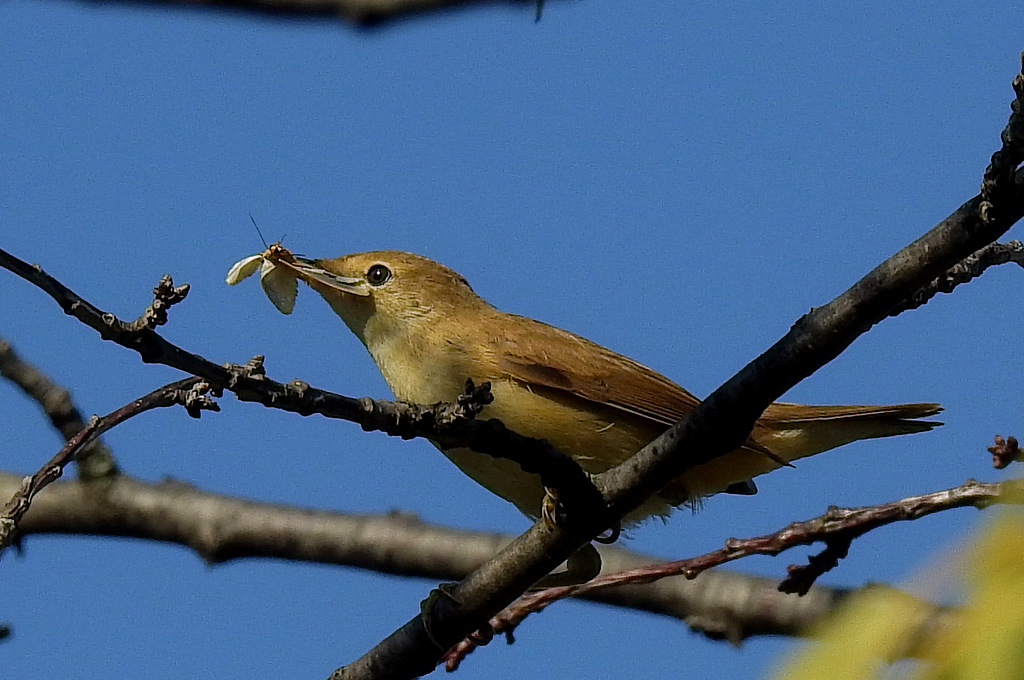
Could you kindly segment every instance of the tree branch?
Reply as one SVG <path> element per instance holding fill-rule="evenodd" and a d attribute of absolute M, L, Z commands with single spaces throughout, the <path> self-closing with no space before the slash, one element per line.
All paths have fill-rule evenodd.
<path fill-rule="evenodd" d="M 1014 160 L 1021 155 L 1021 136 L 1007 132 L 1020 128 L 1020 102 L 1016 103 L 1003 138 L 1003 148 L 994 155 L 983 194 L 972 198 L 940 224 L 875 268 L 839 297 L 799 319 L 789 333 L 714 392 L 683 420 L 621 465 L 597 477 L 599 485 L 615 516 L 621 517 L 682 473 L 739 447 L 764 409 L 788 390 L 836 356 L 911 295 L 958 262 L 998 238 L 1024 214 L 1024 198 Z M 447 650 L 479 627 L 602 529 L 596 526 L 573 536 L 537 523 L 499 554 L 442 596 L 427 599 L 421 612 L 350 665 L 336 670 L 331 679 L 415 677 L 429 672 Z M 1013 80 L 1018 97 L 1024 93 L 1024 74 Z"/>
<path fill-rule="evenodd" d="M 966 283 L 979 276 L 991 266 L 1012 262 L 1024 267 L 1024 244 L 1017 240 L 1004 243 L 991 243 L 954 265 L 934 279 L 927 285 L 917 291 L 900 305 L 889 312 L 889 316 L 896 316 L 902 312 L 918 308 L 939 293 L 949 293 L 960 284 Z"/>
<path fill-rule="evenodd" d="M 219 410 L 219 406 L 208 397 L 209 387 L 201 378 L 188 378 L 164 386 L 128 404 L 101 418 L 93 417 L 79 433 L 69 439 L 63 448 L 34 474 L 26 478 L 0 513 L 0 552 L 11 544 L 17 535 L 19 522 L 29 509 L 34 498 L 41 490 L 61 477 L 64 470 L 96 437 L 131 418 L 152 409 L 176 405 L 184 405 L 190 415 L 198 418 L 202 410 Z"/>
<path fill-rule="evenodd" d="M 751 555 L 777 555 L 792 548 L 822 542 L 829 546 L 840 545 L 843 551 L 857 538 L 874 529 L 901 521 L 909 521 L 940 512 L 963 507 L 985 508 L 995 504 L 1024 504 L 1024 479 L 1014 479 L 998 483 L 981 483 L 971 480 L 956 488 L 906 498 L 875 506 L 848 509 L 832 507 L 823 515 L 808 521 L 796 522 L 779 531 L 761 537 L 728 540 L 723 548 L 700 556 L 603 574 L 583 584 L 550 588 L 524 595 L 490 620 L 485 633 L 478 631 L 449 650 L 444 659 L 447 671 L 455 670 L 464 656 L 496 634 L 508 635 L 531 614 L 539 612 L 560 599 L 590 595 L 605 588 L 651 583 L 667 577 L 681 575 L 692 580 L 711 568 Z M 808 565 L 788 567 L 789 576 L 776 586 L 779 592 L 807 595 L 815 579 L 823 573 L 813 555 Z"/>
<path fill-rule="evenodd" d="M 108 480 L 55 482 L 37 497 L 19 525 L 20 536 L 59 534 L 128 537 L 162 541 L 188 547 L 210 565 L 241 558 L 264 557 L 347 566 L 396 575 L 442 580 L 460 579 L 486 561 L 514 538 L 503 534 L 464 531 L 426 524 L 407 514 L 353 515 L 257 502 L 206 492 L 176 480 L 148 483 L 123 475 Z M 738 641 L 756 635 L 795 635 L 826 615 L 849 591 L 818 586 L 805 599 L 779 593 L 776 580 L 716 569 L 693 581 L 676 578 L 643 585 L 603 589 L 581 598 L 672 617 L 712 638 Z M 660 562 L 659 558 L 601 545 L 602 562 L 608 571 L 625 571 Z M 0 472 L 0 496 L 8 497 L 19 489 L 21 477 Z"/>

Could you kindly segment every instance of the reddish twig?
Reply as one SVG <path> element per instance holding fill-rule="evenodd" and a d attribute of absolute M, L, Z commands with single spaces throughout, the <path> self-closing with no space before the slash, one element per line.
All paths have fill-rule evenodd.
<path fill-rule="evenodd" d="M 1024 504 L 1024 478 L 996 483 L 982 483 L 970 480 L 955 488 L 906 498 L 881 505 L 849 509 L 832 507 L 823 515 L 811 520 L 793 523 L 780 531 L 760 537 L 728 540 L 723 548 L 700 556 L 600 576 L 586 583 L 552 588 L 524 595 L 490 620 L 485 633 L 476 633 L 451 648 L 442 659 L 447 670 L 454 670 L 466 655 L 498 633 L 510 639 L 513 631 L 527 617 L 566 597 L 578 597 L 600 590 L 619 586 L 651 583 L 670 576 L 683 576 L 691 580 L 708 569 L 751 555 L 776 555 L 789 549 L 818 542 L 826 542 L 826 550 L 808 559 L 808 564 L 787 568 L 789 575 L 777 586 L 781 592 L 806 594 L 817 577 L 833 568 L 846 554 L 853 541 L 871 530 L 897 522 L 908 521 L 947 510 L 964 507 L 984 508 L 994 504 Z"/>

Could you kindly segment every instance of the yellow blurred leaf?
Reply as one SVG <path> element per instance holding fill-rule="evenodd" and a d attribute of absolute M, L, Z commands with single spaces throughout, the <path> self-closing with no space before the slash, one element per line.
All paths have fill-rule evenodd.
<path fill-rule="evenodd" d="M 773 675 L 778 680 L 864 680 L 895 676 L 917 680 L 1019 680 L 1024 677 L 1024 520 L 1019 513 L 1004 513 L 991 523 L 963 550 L 952 550 L 943 558 L 957 569 L 966 600 L 962 606 L 942 613 L 933 603 L 889 587 L 870 587 L 854 595 L 812 635 L 815 640 L 801 649 Z M 918 659 L 896 673 L 890 662 L 912 654 Z"/>

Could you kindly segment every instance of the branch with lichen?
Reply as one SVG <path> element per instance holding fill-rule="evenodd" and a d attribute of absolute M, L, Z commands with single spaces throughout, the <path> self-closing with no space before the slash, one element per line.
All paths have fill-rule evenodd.
<path fill-rule="evenodd" d="M 948 269 L 912 295 L 903 303 L 889 312 L 889 316 L 896 316 L 906 311 L 918 308 L 940 293 L 950 293 L 958 286 L 976 278 L 989 268 L 996 265 L 1012 262 L 1024 268 L 1024 245 L 1018 240 L 1013 240 L 1006 243 L 990 243 Z"/>

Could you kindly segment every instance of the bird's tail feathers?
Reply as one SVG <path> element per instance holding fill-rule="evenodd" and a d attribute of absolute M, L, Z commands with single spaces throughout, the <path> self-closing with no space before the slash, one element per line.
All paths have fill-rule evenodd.
<path fill-rule="evenodd" d="M 790 461 L 817 454 L 854 441 L 928 431 L 943 424 L 937 421 L 920 420 L 937 414 L 943 409 L 936 403 L 919 403 L 877 406 L 867 405 L 816 406 L 781 403 L 774 403 L 766 410 L 759 422 L 760 427 L 754 434 L 754 440 L 785 460 Z"/>

